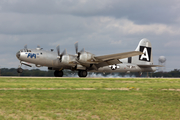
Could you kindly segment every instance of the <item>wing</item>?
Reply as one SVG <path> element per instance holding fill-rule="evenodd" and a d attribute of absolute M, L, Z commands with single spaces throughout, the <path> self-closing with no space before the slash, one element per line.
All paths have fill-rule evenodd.
<path fill-rule="evenodd" d="M 97 56 L 93 57 L 97 60 L 95 61 L 98 61 L 98 64 L 96 64 L 97 67 L 101 67 L 114 64 L 117 64 L 122 63 L 118 60 L 121 59 L 126 58 L 139 55 L 144 54 L 142 52 L 136 51 L 130 51 L 132 52 L 127 52 L 123 53 L 113 54 L 101 56 Z"/>
<path fill-rule="evenodd" d="M 122 62 L 119 61 L 119 59 L 127 58 L 130 57 L 140 55 L 144 53 L 137 51 L 132 51 L 130 52 L 120 53 L 107 55 L 99 56 L 94 56 L 93 59 L 86 61 L 84 61 L 78 60 L 78 63 L 83 66 L 89 69 L 90 71 L 92 68 L 92 71 L 95 67 L 97 70 L 97 68 L 110 65 L 122 63 Z"/>
<path fill-rule="evenodd" d="M 102 56 L 98 56 L 94 57 L 96 59 L 100 61 L 108 61 L 116 59 L 121 59 L 130 57 L 140 55 L 144 53 L 137 51 L 130 51 L 132 52 L 128 52 L 115 54 L 106 55 Z"/>

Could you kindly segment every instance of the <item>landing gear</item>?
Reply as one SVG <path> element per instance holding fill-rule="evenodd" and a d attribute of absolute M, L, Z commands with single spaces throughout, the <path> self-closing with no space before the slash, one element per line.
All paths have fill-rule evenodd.
<path fill-rule="evenodd" d="M 78 75 L 80 77 L 86 77 L 87 75 L 87 71 L 85 70 L 79 70 Z"/>
<path fill-rule="evenodd" d="M 20 66 L 17 70 L 18 73 L 22 73 L 23 71 L 23 70 Z"/>
<path fill-rule="evenodd" d="M 55 77 L 63 77 L 63 71 L 62 70 L 60 71 L 55 71 L 54 74 Z"/>

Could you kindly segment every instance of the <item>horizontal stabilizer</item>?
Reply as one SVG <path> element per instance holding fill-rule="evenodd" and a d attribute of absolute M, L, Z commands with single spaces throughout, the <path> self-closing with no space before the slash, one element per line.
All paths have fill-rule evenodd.
<path fill-rule="evenodd" d="M 165 67 L 161 65 L 137 65 L 140 67 L 147 67 L 145 68 L 150 67 Z"/>

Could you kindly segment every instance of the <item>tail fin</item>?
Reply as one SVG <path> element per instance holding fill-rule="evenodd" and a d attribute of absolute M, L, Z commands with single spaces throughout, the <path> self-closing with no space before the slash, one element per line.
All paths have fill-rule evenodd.
<path fill-rule="evenodd" d="M 147 39 L 145 38 L 141 40 L 138 45 L 135 51 L 140 51 L 144 53 L 144 54 L 137 56 L 132 57 L 132 63 L 140 65 L 152 65 L 153 63 L 152 51 L 152 47 L 150 41 Z"/>

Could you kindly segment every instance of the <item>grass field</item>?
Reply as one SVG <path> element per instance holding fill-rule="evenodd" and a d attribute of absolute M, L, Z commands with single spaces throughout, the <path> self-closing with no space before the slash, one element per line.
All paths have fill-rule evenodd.
<path fill-rule="evenodd" d="M 144 119 L 150 120 L 157 119 L 170 120 L 174 119 L 175 120 L 180 119 L 180 79 L 164 79 L 158 78 L 150 79 L 142 78 L 144 79 L 126 78 L 16 78 L 0 77 L 0 119 L 15 120 L 13 119 L 22 120 L 30 119 L 36 120 L 63 119 L 72 120 L 76 119 L 83 120 L 92 120 L 90 119 L 99 120 L 99 119 L 106 120 L 113 120 L 136 119 Z"/>

